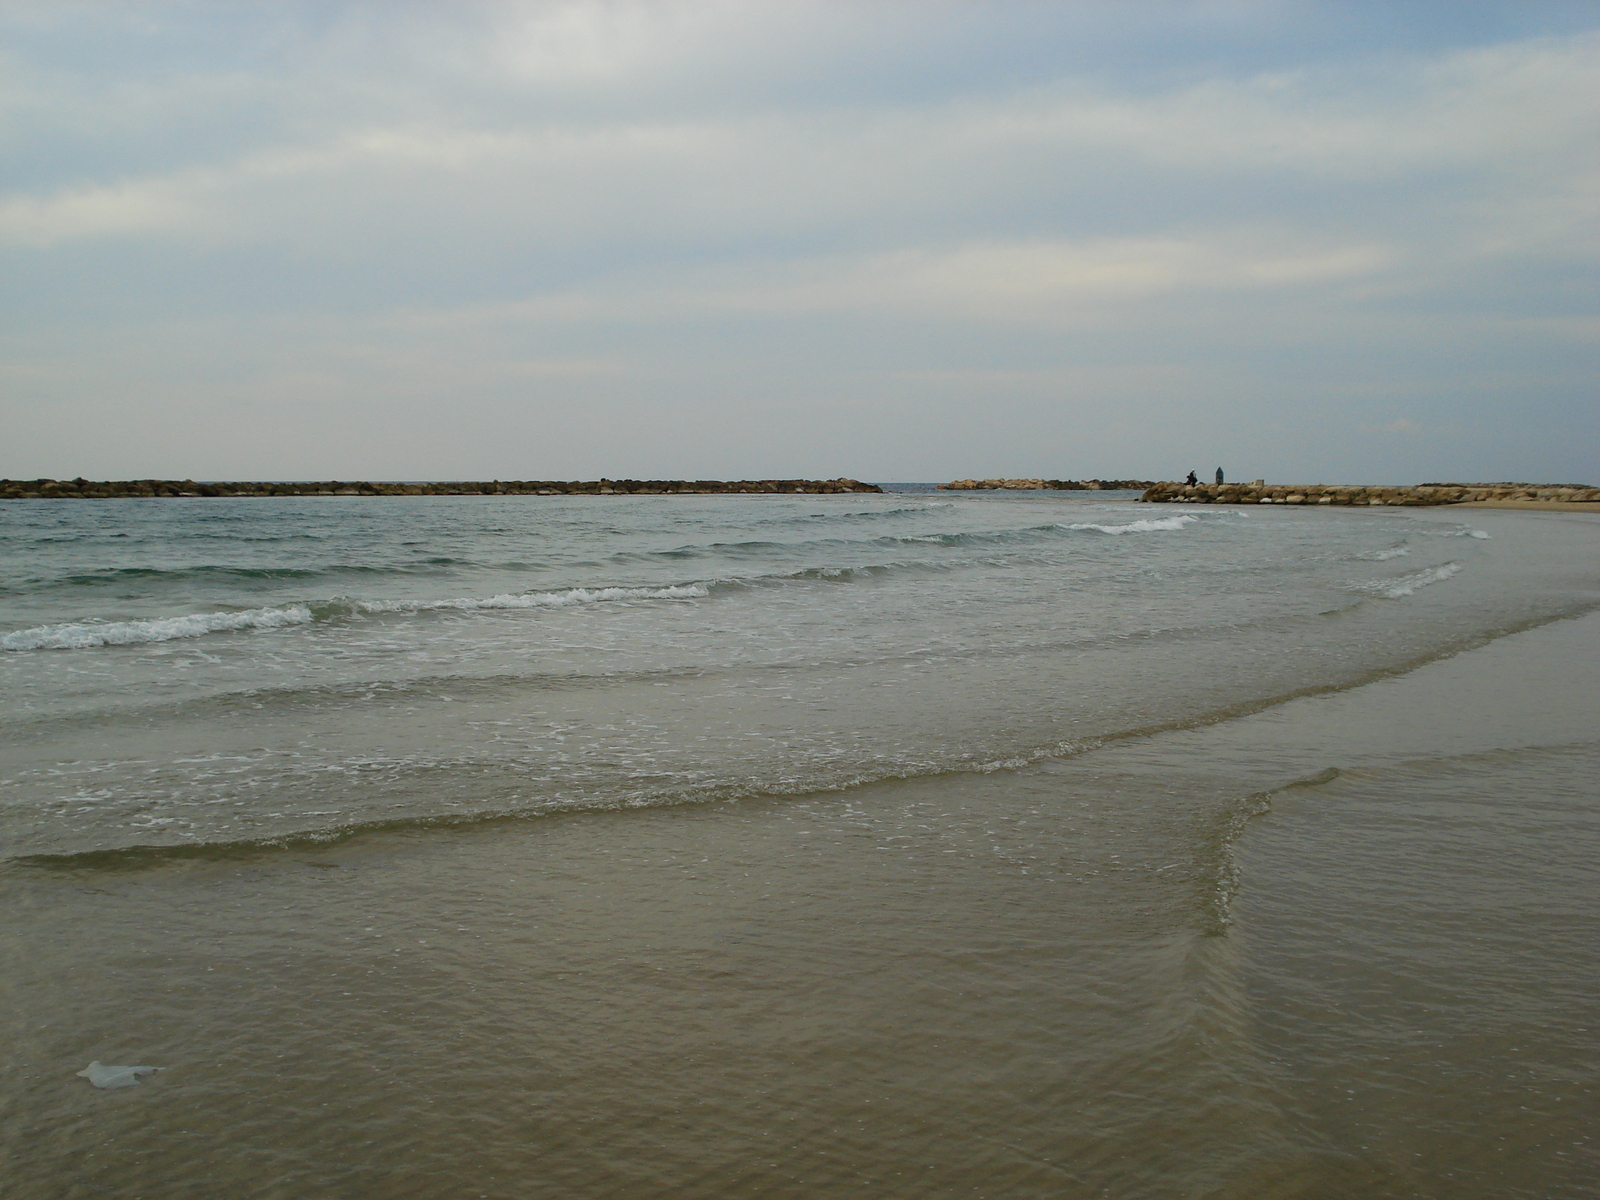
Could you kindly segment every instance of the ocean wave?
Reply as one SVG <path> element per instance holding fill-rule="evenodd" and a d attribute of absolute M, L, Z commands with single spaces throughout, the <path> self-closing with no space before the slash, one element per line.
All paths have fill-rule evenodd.
<path fill-rule="evenodd" d="M 935 510 L 955 508 L 954 501 L 934 501 L 880 509 L 855 510 L 839 512 L 815 512 L 791 516 L 768 518 L 752 522 L 757 525 L 803 525 L 838 521 L 853 522 L 878 520 L 913 515 L 920 515 Z"/>
<path fill-rule="evenodd" d="M 178 569 L 146 568 L 107 568 L 85 573 L 63 576 L 49 583 L 77 587 L 90 586 L 122 586 L 129 583 L 224 579 L 305 579 L 319 577 L 327 572 L 315 569 L 283 567 L 257 568 L 204 566 Z M 348 570 L 372 573 L 376 569 L 359 567 Z"/>
<path fill-rule="evenodd" d="M 433 557 L 406 564 L 375 566 L 360 564 L 332 564 L 320 567 L 294 567 L 282 566 L 260 567 L 209 565 L 180 568 L 160 568 L 144 567 L 110 568 L 63 576 L 53 580 L 37 579 L 28 581 L 33 584 L 48 583 L 55 586 L 89 587 L 124 586 L 131 583 L 230 582 L 237 580 L 256 581 L 331 579 L 347 577 L 400 576 L 438 574 L 438 567 L 460 565 L 463 560 L 444 557 Z"/>
<path fill-rule="evenodd" d="M 964 532 L 937 532 L 922 534 L 887 534 L 875 537 L 820 536 L 789 541 L 759 539 L 737 542 L 718 542 L 684 545 L 668 550 L 628 551 L 611 555 L 608 561 L 621 565 L 648 562 L 679 562 L 687 560 L 716 560 L 740 562 L 788 558 L 807 552 L 828 551 L 855 551 L 918 545 L 965 547 L 1039 540 L 1057 534 L 1060 526 L 1044 525 L 1017 529 Z"/>
<path fill-rule="evenodd" d="M 1113 535 L 1175 531 L 1201 519 L 1193 514 L 1182 514 L 1168 517 L 1139 519 L 1126 524 L 1092 523 L 1063 524 L 1056 522 L 1006 528 L 915 533 L 888 533 L 873 537 L 830 536 L 816 536 L 791 540 L 755 539 L 736 542 L 690 543 L 666 550 L 620 551 L 606 560 L 615 564 L 675 562 L 690 560 L 754 561 L 790 557 L 805 552 L 897 548 L 909 546 L 934 546 L 958 548 L 1028 544 L 1078 536 L 1085 532 Z M 808 524 L 805 518 L 793 518 L 781 523 L 792 525 Z"/>
<path fill-rule="evenodd" d="M 86 648 L 153 643 L 220 633 L 306 625 L 366 614 L 403 613 L 449 610 L 498 610 L 562 608 L 595 603 L 637 600 L 685 600 L 703 598 L 711 594 L 707 585 L 697 583 L 653 588 L 631 587 L 577 588 L 555 591 L 452 598 L 435 601 L 332 600 L 234 612 L 217 612 L 119 622 L 88 621 L 32 627 L 0 636 L 0 650 L 19 651 Z"/>
<path fill-rule="evenodd" d="M 1199 521 L 1196 515 L 1182 514 L 1169 517 L 1140 519 L 1124 524 L 1080 523 L 1063 524 L 1055 523 L 1011 529 L 964 533 L 941 533 L 874 538 L 876 545 L 915 544 L 932 544 L 964 547 L 1035 542 L 1083 532 L 1092 532 L 1114 536 L 1135 533 L 1170 532 Z"/>
<path fill-rule="evenodd" d="M 502 594 L 485 598 L 465 597 L 423 602 L 357 601 L 354 607 L 364 612 L 417 612 L 421 611 L 561 608 L 596 603 L 635 600 L 683 600 L 704 598 L 710 595 L 709 587 L 700 583 L 656 587 L 629 587 L 575 588 L 553 591 Z"/>
<path fill-rule="evenodd" d="M 934 510 L 951 509 L 955 507 L 955 503 L 951 501 L 930 501 L 878 510 L 855 511 L 836 514 L 820 514 L 826 519 L 836 519 L 857 520 L 867 518 L 877 518 L 924 513 Z"/>
<path fill-rule="evenodd" d="M 1398 599 L 1414 595 L 1418 589 L 1452 578 L 1462 570 L 1461 563 L 1449 562 L 1437 567 L 1430 568 L 1391 580 L 1370 581 L 1355 585 L 1356 589 L 1387 598 Z"/>
<path fill-rule="evenodd" d="M 949 569 L 950 563 L 896 561 L 811 567 L 769 575 L 734 573 L 662 586 L 579 587 L 426 600 L 373 599 L 338 596 L 239 611 L 221 611 L 124 621 L 85 620 L 27 628 L 0 635 L 0 650 L 78 649 L 162 642 L 211 634 L 271 629 L 388 614 L 461 611 L 562 609 L 607 602 L 686 601 L 708 598 L 719 588 L 737 588 L 806 581 L 848 582 L 904 570 L 918 572 Z M 889 535 L 864 539 L 822 538 L 796 544 L 760 540 L 695 546 L 638 556 L 655 558 L 706 557 L 753 560 L 793 554 L 799 549 L 942 547 L 961 548 L 1040 542 L 1090 533 L 1112 535 L 1177 531 L 1200 519 L 1190 513 L 1118 523 L 1049 524 L 984 531 Z M 262 571 L 211 567 L 194 569 L 196 574 L 232 573 L 262 577 L 299 578 L 326 573 L 301 569 Z M 189 574 L 137 567 L 81 578 L 96 581 Z M 342 568 L 328 574 L 349 572 L 364 576 L 414 573 L 412 568 Z M 435 560 L 420 569 L 454 564 L 454 560 Z"/>
<path fill-rule="evenodd" d="M 786 584 L 807 582 L 848 583 L 877 579 L 898 574 L 939 575 L 959 568 L 956 563 L 934 561 L 896 561 L 839 566 L 816 566 L 769 574 L 727 578 L 716 581 L 712 588 L 749 588 L 781 586 Z"/>
<path fill-rule="evenodd" d="M 1170 517 L 1140 519 L 1128 524 L 1116 525 L 1089 523 L 1077 523 L 1064 526 L 1068 529 L 1082 531 L 1092 530 L 1110 535 L 1121 535 L 1133 533 L 1163 532 L 1180 530 L 1190 523 L 1198 522 L 1199 518 L 1189 514 L 1182 514 Z"/>
<path fill-rule="evenodd" d="M 216 612 L 121 622 L 74 622 L 28 628 L 0 636 L 0 649 L 11 651 L 54 649 L 75 649 L 163 642 L 221 632 L 279 628 L 310 623 L 315 619 L 310 608 L 302 604 L 231 612 Z"/>

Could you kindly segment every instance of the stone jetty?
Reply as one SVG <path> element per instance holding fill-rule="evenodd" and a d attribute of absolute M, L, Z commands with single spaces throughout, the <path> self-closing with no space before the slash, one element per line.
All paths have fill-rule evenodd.
<path fill-rule="evenodd" d="M 940 490 L 1145 490 L 1158 485 L 1148 480 L 1104 480 L 1096 479 L 1087 481 L 1025 478 L 1005 479 L 965 479 L 937 485 Z"/>
<path fill-rule="evenodd" d="M 1433 483 L 1404 487 L 1336 485 L 1266 485 L 1262 480 L 1247 484 L 1186 484 L 1179 482 L 1160 482 L 1149 487 L 1139 499 L 1151 503 L 1190 503 L 1382 506 L 1423 506 L 1492 501 L 1594 502 L 1600 508 L 1600 489 L 1585 485 L 1553 485 L 1518 483 L 1478 484 Z"/>
<path fill-rule="evenodd" d="M 38 479 L 25 481 L 0 479 L 0 499 L 180 497 L 209 498 L 242 497 L 337 496 L 538 495 L 803 494 L 881 493 L 880 486 L 845 478 L 830 480 L 767 480 L 717 481 L 647 480 L 438 482 L 414 483 L 386 482 L 205 482 L 164 480 L 94 481 L 78 478 L 70 480 Z"/>

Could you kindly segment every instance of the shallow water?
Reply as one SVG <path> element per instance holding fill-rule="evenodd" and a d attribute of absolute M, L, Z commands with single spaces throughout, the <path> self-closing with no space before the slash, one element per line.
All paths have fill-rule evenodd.
<path fill-rule="evenodd" d="M 1575 1196 L 1592 1192 L 1594 901 L 1596 730 L 1584 698 L 1596 673 L 1597 521 L 1482 512 L 1169 514 L 1096 498 L 830 498 L 478 503 L 426 509 L 429 555 L 449 541 L 473 565 L 336 596 L 325 575 L 240 585 L 194 568 L 249 560 L 250 546 L 198 558 L 192 501 L 176 538 L 111 563 L 186 563 L 187 583 L 127 584 L 114 605 L 76 590 L 84 564 L 41 552 L 8 585 L 10 635 L 116 624 L 164 637 L 173 618 L 304 604 L 307 622 L 0 655 L 9 682 L 5 771 L 8 1040 L 3 1181 L 19 1196 Z M 324 527 L 344 563 L 392 554 L 397 518 L 347 505 Z M 54 505 L 7 517 L 8 539 L 93 520 L 98 555 L 117 528 L 95 505 Z M 92 1059 L 166 1067 L 138 1087 L 100 1093 L 72 1075 Z M 632 588 L 629 596 L 471 608 L 438 601 L 570 594 Z M 516 567 L 506 591 L 480 585 L 490 560 L 529 562 L 535 541 L 558 566 Z"/>

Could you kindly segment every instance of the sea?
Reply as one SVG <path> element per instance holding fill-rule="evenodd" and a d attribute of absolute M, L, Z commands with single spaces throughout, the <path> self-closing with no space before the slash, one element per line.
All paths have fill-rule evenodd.
<path fill-rule="evenodd" d="M 906 483 L 877 494 L 37 500 L 0 504 L 0 1193 L 12 1200 L 377 1200 L 978 1198 L 1575 1200 L 1600 1196 L 1600 515 L 1459 508 L 1144 505 L 1131 493 L 950 493 Z M 160 1068 L 101 1090 L 80 1074 L 92 1063 Z"/>

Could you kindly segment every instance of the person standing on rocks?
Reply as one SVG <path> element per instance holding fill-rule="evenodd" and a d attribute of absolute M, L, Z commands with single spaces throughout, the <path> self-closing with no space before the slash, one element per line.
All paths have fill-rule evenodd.
<path fill-rule="evenodd" d="M 1220 466 L 1216 469 L 1215 476 L 1215 483 L 1220 486 L 1224 483 L 1224 474 L 1223 470 Z"/>
<path fill-rule="evenodd" d="M 1198 482 L 1198 478 L 1195 472 L 1191 470 L 1188 475 L 1184 485 L 1189 486 L 1195 486 Z"/>

